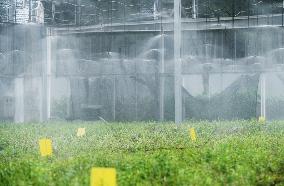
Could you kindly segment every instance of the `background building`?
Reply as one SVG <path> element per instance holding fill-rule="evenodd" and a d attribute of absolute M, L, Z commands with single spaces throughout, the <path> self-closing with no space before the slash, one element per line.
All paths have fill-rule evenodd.
<path fill-rule="evenodd" d="M 1 22 L 5 22 L 21 24 L 26 24 L 30 22 L 41 24 L 45 23 L 44 22 L 45 15 L 44 14 L 44 7 L 42 1 L 38 0 L 3 0 L 0 4 L 0 20 Z"/>

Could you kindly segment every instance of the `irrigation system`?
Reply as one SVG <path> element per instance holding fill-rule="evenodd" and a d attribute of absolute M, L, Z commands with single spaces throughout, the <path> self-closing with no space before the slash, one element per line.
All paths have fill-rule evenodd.
<path fill-rule="evenodd" d="M 110 1 L 107 5 L 99 1 L 95 4 L 89 5 L 79 1 L 62 2 L 64 6 L 74 10 L 73 14 L 67 11 L 63 14 L 57 2 L 53 1 L 43 10 L 51 16 L 45 18 L 46 24 L 37 23 L 35 17 L 40 17 L 39 4 L 29 0 L 26 24 L 18 24 L 18 10 L 8 14 L 8 19 L 1 19 L 1 43 L 8 43 L 0 47 L 1 69 L 6 69 L 6 73 L 1 73 L 2 80 L 2 101 L 13 100 L 2 109 L 12 108 L 9 114 L 3 112 L 0 117 L 20 122 L 36 119 L 43 121 L 60 118 L 71 120 L 94 120 L 98 119 L 111 120 L 174 120 L 177 124 L 187 119 L 247 119 L 252 117 L 277 118 L 281 117 L 279 113 L 282 101 L 283 45 L 283 17 L 284 3 L 273 5 L 282 11 L 260 14 L 263 1 L 255 1 L 248 6 L 246 11 L 235 12 L 232 7 L 232 16 L 218 16 L 222 10 L 210 10 L 208 2 L 202 3 L 192 0 L 191 6 L 184 7 L 181 0 L 175 0 L 171 7 L 165 2 L 155 1 L 149 11 L 141 2 L 134 4 L 124 1 Z M 207 14 L 202 14 L 201 9 L 204 5 Z M 14 7 L 9 3 L 4 6 L 9 9 Z M 71 20 L 67 21 L 65 16 L 68 12 Z M 96 10 L 90 14 L 89 9 Z M 31 114 L 33 111 L 39 115 Z M 278 88 L 278 91 L 270 91 Z M 280 103 L 275 106 L 274 102 Z"/>

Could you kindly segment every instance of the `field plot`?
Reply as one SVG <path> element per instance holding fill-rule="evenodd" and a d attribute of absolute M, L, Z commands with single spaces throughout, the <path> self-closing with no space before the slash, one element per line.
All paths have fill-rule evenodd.
<path fill-rule="evenodd" d="M 284 122 L 276 122 L 261 124 L 255 121 L 233 121 L 231 122 L 188 122 L 181 125 L 177 125 L 170 123 L 104 123 L 100 122 L 90 123 L 84 122 L 62 123 L 58 122 L 42 124 L 33 123 L 19 125 L 3 122 L 0 126 L 0 185 L 90 185 L 90 174 L 92 167 L 108 167 L 117 169 L 117 185 L 278 185 L 284 185 Z M 53 155 L 49 157 L 40 157 L 39 142 L 41 138 L 48 138 L 52 140 Z M 194 128 L 196 132 L 196 142 L 190 136 L 190 128 Z M 78 136 L 77 132 L 78 128 L 85 128 L 85 132 Z"/>

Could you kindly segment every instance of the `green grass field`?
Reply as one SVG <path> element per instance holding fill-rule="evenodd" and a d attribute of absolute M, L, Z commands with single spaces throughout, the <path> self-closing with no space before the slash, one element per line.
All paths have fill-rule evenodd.
<path fill-rule="evenodd" d="M 243 121 L 219 122 L 188 122 L 178 126 L 171 123 L 114 123 L 110 124 L 99 122 L 90 123 L 78 122 L 70 123 L 58 122 L 43 124 L 18 124 L 4 123 L 0 124 L 0 185 L 6 186 L 13 185 L 37 185 L 41 186 L 48 185 L 89 185 L 91 167 L 116 167 L 118 185 L 225 185 L 284 185 L 284 121 L 261 124 L 255 121 Z M 41 157 L 39 151 L 38 140 L 45 137 L 53 139 L 53 157 Z M 197 142 L 191 142 L 188 131 L 189 127 L 195 127 L 197 134 Z M 86 136 L 81 139 L 76 136 L 77 127 L 86 127 Z"/>

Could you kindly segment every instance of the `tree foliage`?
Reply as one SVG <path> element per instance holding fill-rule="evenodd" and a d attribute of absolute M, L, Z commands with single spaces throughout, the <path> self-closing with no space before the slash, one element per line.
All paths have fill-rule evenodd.
<path fill-rule="evenodd" d="M 282 11 L 283 5 L 283 0 L 201 0 L 197 1 L 197 5 L 199 16 L 200 17 L 213 17 L 224 16 L 226 17 L 239 16 L 251 14 L 250 15 L 260 14 L 279 13 Z M 183 7 L 192 7 L 192 1 L 182 0 Z M 188 16 L 192 16 L 190 11 Z"/>
<path fill-rule="evenodd" d="M 133 21 L 144 19 L 153 19 L 154 3 L 156 3 L 158 12 L 163 10 L 164 15 L 173 16 L 173 0 L 94 0 L 42 0 L 45 8 L 45 12 L 46 22 L 50 24 L 79 24 L 83 25 L 94 24 L 101 24 L 114 22 Z M 198 17 L 227 17 L 274 13 L 281 13 L 283 6 L 283 0 L 196 0 L 196 6 L 198 14 Z M 193 7 L 192 0 L 182 0 L 182 16 L 185 17 L 191 18 Z M 1 0 L 0 5 L 0 20 L 5 18 L 7 11 L 7 5 L 14 0 Z M 52 9 L 52 3 L 54 4 L 55 10 Z"/>
<path fill-rule="evenodd" d="M 0 5 L 0 22 L 4 21 L 5 19 L 6 17 L 7 19 L 7 8 L 9 5 L 9 0 L 1 0 Z"/>

